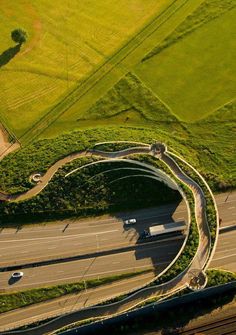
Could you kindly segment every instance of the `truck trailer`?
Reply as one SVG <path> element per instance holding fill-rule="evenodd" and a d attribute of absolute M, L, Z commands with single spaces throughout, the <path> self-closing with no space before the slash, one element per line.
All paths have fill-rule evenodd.
<path fill-rule="evenodd" d="M 186 225 L 184 221 L 180 221 L 178 222 L 173 222 L 161 225 L 150 226 L 149 228 L 142 233 L 141 238 L 150 238 L 155 237 L 161 235 L 173 233 L 184 232 L 186 228 Z"/>

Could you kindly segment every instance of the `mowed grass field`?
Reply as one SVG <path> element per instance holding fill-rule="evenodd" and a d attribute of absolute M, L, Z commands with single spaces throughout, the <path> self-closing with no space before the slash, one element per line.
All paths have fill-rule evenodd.
<path fill-rule="evenodd" d="M 235 44 L 236 26 L 236 2 L 232 0 L 218 1 L 220 0 L 207 0 L 191 15 L 179 26 L 175 32 L 171 35 L 155 50 L 143 59 L 143 62 L 136 67 L 135 72 L 146 84 L 150 88 L 166 103 L 174 114 L 181 120 L 187 122 L 192 122 L 203 118 L 228 102 L 232 101 L 235 97 L 236 93 L 236 51 Z"/>
<path fill-rule="evenodd" d="M 72 87 L 85 78 L 118 49 L 150 20 L 172 2 L 171 0 L 134 0 L 130 1 L 120 0 L 79 1 L 75 0 L 54 2 L 47 0 L 22 0 L 14 1 L 10 0 L 1 5 L 0 20 L 1 39 L 0 44 L 0 119 L 19 137 L 47 112 Z M 10 51 L 15 46 L 10 37 L 11 30 L 19 27 L 25 29 L 28 34 L 28 41 L 14 57 L 9 57 Z"/>
<path fill-rule="evenodd" d="M 129 60 L 124 60 L 122 64 L 128 64 L 123 76 L 130 71 L 135 74 L 144 85 L 157 97 L 178 120 L 185 122 L 194 122 L 200 120 L 234 100 L 235 96 L 236 52 L 234 45 L 236 6 L 235 0 L 204 0 L 193 3 L 188 2 L 189 7 L 187 11 L 183 2 L 177 12 L 180 16 L 176 27 L 177 20 L 172 18 L 165 18 L 165 22 L 157 30 L 148 46 L 154 46 L 150 49 L 142 47 L 143 55 L 133 66 Z M 99 98 L 99 94 L 106 97 L 111 88 L 104 78 L 100 83 L 99 93 L 97 97 L 95 88 L 87 93 L 70 107 L 42 136 L 53 136 L 63 131 L 67 131 L 99 125 L 150 126 L 150 121 L 155 113 L 158 120 L 158 109 L 149 109 L 150 115 L 146 112 L 145 116 L 135 110 L 127 110 L 121 113 L 116 113 L 117 109 L 122 109 L 123 102 L 118 106 L 111 105 L 109 110 L 102 106 L 104 98 Z M 136 98 L 137 105 L 147 98 L 137 93 Z M 114 77 L 118 83 L 120 74 L 113 73 Z M 97 117 L 93 112 L 97 99 Z M 170 33 L 165 35 L 163 27 Z"/>

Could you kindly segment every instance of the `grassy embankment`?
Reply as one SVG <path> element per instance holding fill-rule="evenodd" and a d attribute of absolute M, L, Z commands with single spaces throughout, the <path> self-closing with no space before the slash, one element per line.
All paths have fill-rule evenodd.
<path fill-rule="evenodd" d="M 40 288 L 28 290 L 6 294 L 0 294 L 0 314 L 18 308 L 27 306 L 41 302 L 46 301 L 60 297 L 66 295 L 80 292 L 86 289 L 95 288 L 106 284 L 110 284 L 114 282 L 119 280 L 131 278 L 151 271 L 150 269 L 141 271 L 126 273 L 118 275 L 115 275 L 103 278 L 86 280 L 86 285 L 84 281 L 75 283 L 63 284 L 59 285 Z"/>
<path fill-rule="evenodd" d="M 86 157 L 68 164 L 59 170 L 44 190 L 40 194 L 29 200 L 11 203 L 0 203 L 0 211 L 2 224 L 6 224 L 9 222 L 15 222 L 39 221 L 43 219 L 52 219 L 73 216 L 79 217 L 140 208 L 155 206 L 162 204 L 180 201 L 182 196 L 176 191 L 171 189 L 161 182 L 148 178 L 150 175 L 147 170 L 134 164 L 128 163 L 124 160 L 123 162 L 111 162 L 104 164 L 91 165 L 76 172 L 65 178 L 66 174 L 76 168 L 99 160 L 99 158 L 90 158 Z"/>
<path fill-rule="evenodd" d="M 21 192 L 30 188 L 29 177 L 32 172 L 39 171 L 43 173 L 57 160 L 73 152 L 93 147 L 96 142 L 123 140 L 150 143 L 156 140 L 163 141 L 174 151 L 175 147 L 179 153 L 205 176 L 213 190 L 223 190 L 228 187 L 235 187 L 236 181 L 235 155 L 232 151 L 232 144 L 235 137 L 235 104 L 232 103 L 223 107 L 213 115 L 202 121 L 191 125 L 179 122 L 157 98 L 134 76 L 129 75 L 123 79 L 99 102 L 90 110 L 90 117 L 100 117 L 97 112 L 99 107 L 101 115 L 108 113 L 117 114 L 125 110 L 135 110 L 148 119 L 151 125 L 157 125 L 151 129 L 140 127 L 132 128 L 116 127 L 98 128 L 66 134 L 49 140 L 45 139 L 34 143 L 4 158 L 0 163 L 0 189 L 12 193 Z M 159 113 L 149 113 L 153 110 Z M 130 117 L 125 114 L 125 118 Z M 231 118 L 230 122 L 226 121 Z M 142 97 L 141 101 L 138 97 Z"/>

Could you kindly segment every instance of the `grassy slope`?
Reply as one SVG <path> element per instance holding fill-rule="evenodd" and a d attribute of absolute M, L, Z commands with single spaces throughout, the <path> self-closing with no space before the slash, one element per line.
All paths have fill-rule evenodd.
<path fill-rule="evenodd" d="M 236 69 L 234 60 L 236 57 L 236 51 L 234 47 L 234 40 L 232 36 L 236 29 L 235 20 L 236 15 L 235 2 L 231 0 L 223 2 L 219 0 L 208 0 L 202 5 L 177 28 L 175 32 L 171 35 L 149 55 L 148 59 L 137 66 L 135 72 L 170 107 L 174 114 L 184 121 L 191 121 L 198 120 L 209 114 L 222 105 L 233 99 L 235 95 L 235 75 Z"/>
<path fill-rule="evenodd" d="M 180 201 L 181 197 L 178 191 L 171 190 L 169 187 L 162 183 L 146 177 L 151 176 L 144 171 L 136 170 L 137 166 L 126 162 L 109 163 L 93 165 L 78 171 L 65 179 L 66 174 L 76 168 L 100 159 L 90 158 L 87 157 L 68 164 L 59 171 L 53 178 L 44 190 L 37 196 L 30 200 L 13 203 L 0 202 L 0 208 L 1 224 L 7 225 L 11 222 L 42 221 L 42 219 L 51 219 L 73 216 L 86 216 L 149 207 Z M 163 168 L 158 160 L 157 167 Z M 137 160 L 142 159 L 139 155 Z"/>
<path fill-rule="evenodd" d="M 123 122 L 127 127 L 133 120 L 132 112 L 135 108 L 135 117 L 139 120 L 145 117 L 150 128 L 146 127 L 128 128 L 129 127 L 96 128 L 64 135 L 50 140 L 43 140 L 34 143 L 4 158 L 0 163 L 0 188 L 7 191 L 19 192 L 32 187 L 28 179 L 31 173 L 35 171 L 43 172 L 58 159 L 72 152 L 91 147 L 97 142 L 116 140 L 125 140 L 151 143 L 155 140 L 165 141 L 170 149 L 179 153 L 205 175 L 215 190 L 220 189 L 222 185 L 236 186 L 235 154 L 233 150 L 233 145 L 235 137 L 235 123 L 233 119 L 235 112 L 235 104 L 232 103 L 221 108 L 218 112 L 202 121 L 191 124 L 182 123 L 176 119 L 160 101 L 134 76 L 128 75 L 99 101 L 91 108 L 90 113 L 98 124 L 100 116 L 114 118 L 113 114 L 120 113 Z M 222 114 L 228 119 L 222 121 Z M 130 118 L 124 122 L 128 116 Z"/>
<path fill-rule="evenodd" d="M 97 142 L 108 141 L 122 140 L 152 143 L 157 136 L 157 134 L 154 130 L 138 128 L 129 128 L 108 127 L 104 128 L 97 128 L 84 131 L 79 131 L 48 140 L 42 140 L 34 143 L 5 157 L 0 163 L 0 189 L 14 193 L 24 191 L 33 186 L 29 181 L 29 177 L 33 171 L 38 171 L 45 172 L 55 161 L 73 152 L 93 147 Z M 168 141 L 174 144 L 174 140 L 170 139 L 168 140 L 168 135 L 164 131 L 157 137 L 164 141 Z M 185 151 L 185 147 L 180 145 L 184 154 Z"/>
<path fill-rule="evenodd" d="M 0 20 L 1 39 L 0 46 L 0 64 L 4 57 L 3 52 L 14 45 L 10 38 L 10 32 L 17 27 L 22 27 L 27 30 L 29 38 L 26 44 L 18 54 L 7 64 L 0 68 L 0 85 L 2 89 L 0 95 L 0 115 L 10 128 L 19 135 L 34 122 L 73 84 L 84 77 L 108 57 L 149 20 L 152 16 L 162 10 L 169 0 L 156 1 L 152 0 L 143 1 L 139 0 L 128 2 L 124 0 L 118 1 L 101 0 L 88 2 L 72 0 L 68 3 L 61 1 L 55 6 L 51 1 L 45 0 L 38 1 L 34 0 L 28 1 L 22 0 L 17 2 L 9 0 L 1 7 Z M 20 117 L 23 122 L 18 122 Z"/>

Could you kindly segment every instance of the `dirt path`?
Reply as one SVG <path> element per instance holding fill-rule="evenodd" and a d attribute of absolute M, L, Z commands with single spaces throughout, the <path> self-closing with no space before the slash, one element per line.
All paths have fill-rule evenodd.
<path fill-rule="evenodd" d="M 19 148 L 20 148 L 20 144 L 18 142 L 12 143 L 9 142 L 9 135 L 6 130 L 5 130 L 1 124 L 0 125 L 0 160 L 11 152 Z"/>

